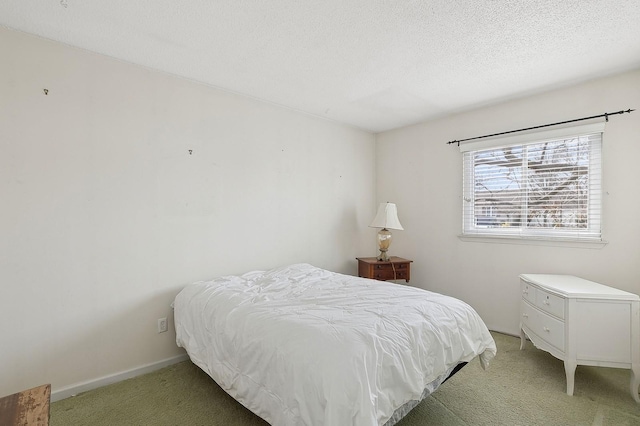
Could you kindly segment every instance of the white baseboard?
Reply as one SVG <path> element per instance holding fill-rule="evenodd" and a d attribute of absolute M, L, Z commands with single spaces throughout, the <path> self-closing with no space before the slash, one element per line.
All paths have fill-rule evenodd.
<path fill-rule="evenodd" d="M 59 389 L 53 390 L 51 394 L 51 402 L 57 401 L 91 390 L 111 384 L 154 371 L 185 360 L 189 359 L 187 353 L 156 362 L 140 366 L 132 369 L 95 379 L 75 384 Z"/>

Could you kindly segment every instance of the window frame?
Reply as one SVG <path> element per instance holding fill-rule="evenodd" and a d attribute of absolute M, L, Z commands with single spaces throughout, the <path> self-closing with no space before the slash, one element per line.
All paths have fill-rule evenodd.
<path fill-rule="evenodd" d="M 534 243 L 539 244 L 572 244 L 581 247 L 590 245 L 599 246 L 606 244 L 603 238 L 602 213 L 603 209 L 603 172 L 602 168 L 605 122 L 598 122 L 584 125 L 558 128 L 550 130 L 524 133 L 504 137 L 464 142 L 460 144 L 460 150 L 463 154 L 462 232 L 459 236 L 463 241 L 509 242 L 524 244 Z M 599 172 L 600 187 L 595 189 L 589 188 L 589 203 L 596 203 L 595 215 L 591 216 L 591 208 L 589 212 L 589 225 L 585 231 L 575 230 L 562 231 L 545 228 L 537 228 L 525 226 L 503 227 L 477 227 L 477 213 L 475 204 L 468 201 L 471 197 L 475 198 L 475 164 L 466 169 L 465 155 L 471 155 L 475 152 L 510 147 L 521 147 L 553 141 L 566 140 L 600 133 L 599 143 L 595 146 L 590 145 L 589 168 L 591 177 L 594 169 Z M 594 159 L 593 153 L 597 154 Z"/>

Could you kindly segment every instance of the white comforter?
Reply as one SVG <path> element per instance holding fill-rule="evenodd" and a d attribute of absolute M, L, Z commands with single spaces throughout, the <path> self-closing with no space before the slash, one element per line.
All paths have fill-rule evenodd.
<path fill-rule="evenodd" d="M 399 407 L 421 398 L 424 389 L 460 362 L 469 361 L 478 355 L 484 368 L 496 352 L 496 346 L 484 323 L 472 308 L 460 300 L 408 286 L 382 282 L 334 273 L 305 264 L 298 264 L 267 271 L 259 271 L 187 285 L 174 301 L 177 344 L 186 349 L 192 361 L 206 372 L 234 398 L 273 425 L 384 425 Z"/>

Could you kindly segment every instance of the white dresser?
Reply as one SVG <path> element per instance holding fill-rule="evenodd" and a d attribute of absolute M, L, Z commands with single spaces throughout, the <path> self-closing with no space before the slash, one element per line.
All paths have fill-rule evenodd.
<path fill-rule="evenodd" d="M 635 401 L 640 402 L 638 391 L 640 383 L 640 299 L 637 295 L 576 277 L 567 275 L 522 274 L 519 278 L 522 292 L 521 311 L 521 348 L 523 350 L 527 335 L 537 348 L 547 351 L 557 358 L 564 361 L 567 384 L 567 395 L 573 395 L 575 370 L 577 365 L 585 365 L 631 369 L 630 391 Z"/>

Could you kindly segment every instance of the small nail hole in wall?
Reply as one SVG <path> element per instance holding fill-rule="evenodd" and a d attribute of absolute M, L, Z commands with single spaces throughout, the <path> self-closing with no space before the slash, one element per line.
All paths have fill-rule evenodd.
<path fill-rule="evenodd" d="M 49 93 L 48 89 L 44 88 L 46 89 L 43 89 L 44 94 L 47 95 L 48 95 L 48 91 Z"/>

